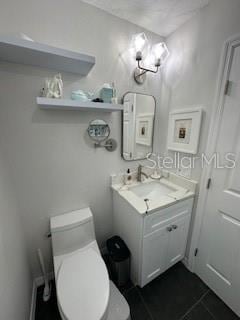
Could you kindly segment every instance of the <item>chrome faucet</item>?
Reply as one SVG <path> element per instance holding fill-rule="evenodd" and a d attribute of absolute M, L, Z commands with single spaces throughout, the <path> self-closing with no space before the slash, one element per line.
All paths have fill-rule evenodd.
<path fill-rule="evenodd" d="M 137 171 L 137 180 L 138 182 L 142 182 L 142 175 L 144 175 L 147 179 L 148 177 L 148 175 L 142 171 L 143 167 L 142 165 L 139 165 Z"/>

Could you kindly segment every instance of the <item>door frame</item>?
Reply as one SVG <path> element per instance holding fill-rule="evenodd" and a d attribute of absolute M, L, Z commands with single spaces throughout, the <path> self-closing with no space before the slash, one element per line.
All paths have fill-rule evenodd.
<path fill-rule="evenodd" d="M 217 143 L 219 130 L 222 117 L 225 99 L 225 93 L 226 83 L 229 77 L 234 48 L 240 44 L 240 33 L 231 37 L 225 41 L 222 52 L 219 69 L 218 73 L 217 80 L 216 92 L 212 111 L 206 149 L 206 156 L 209 157 L 216 151 L 216 147 Z M 202 226 L 204 217 L 204 213 L 206 205 L 208 193 L 207 185 L 208 181 L 211 177 L 213 166 L 205 166 L 202 173 L 199 190 L 199 197 L 197 205 L 195 219 L 191 241 L 188 263 L 189 268 L 193 273 L 195 270 L 195 254 L 199 244 Z"/>

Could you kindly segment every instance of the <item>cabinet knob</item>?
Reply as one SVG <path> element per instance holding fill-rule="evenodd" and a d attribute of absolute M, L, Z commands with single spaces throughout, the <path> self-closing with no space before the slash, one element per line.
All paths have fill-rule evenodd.
<path fill-rule="evenodd" d="M 172 229 L 175 230 L 179 227 L 176 225 L 172 225 Z"/>
<path fill-rule="evenodd" d="M 169 232 L 173 231 L 172 230 L 172 227 L 170 226 L 165 229 Z"/>

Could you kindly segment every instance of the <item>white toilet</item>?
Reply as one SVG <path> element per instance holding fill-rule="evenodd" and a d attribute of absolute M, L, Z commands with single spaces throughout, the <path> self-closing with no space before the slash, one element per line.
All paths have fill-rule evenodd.
<path fill-rule="evenodd" d="M 90 208 L 86 208 L 51 218 L 51 225 L 52 243 L 54 262 L 54 267 L 56 286 L 58 305 L 61 316 L 63 320 L 130 320 L 130 310 L 127 302 L 116 287 L 109 279 L 108 273 L 104 262 L 102 258 L 95 238 L 94 223 L 92 214 Z"/>

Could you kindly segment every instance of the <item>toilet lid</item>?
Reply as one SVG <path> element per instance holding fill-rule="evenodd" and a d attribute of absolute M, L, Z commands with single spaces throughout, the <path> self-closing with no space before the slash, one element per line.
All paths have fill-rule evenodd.
<path fill-rule="evenodd" d="M 65 259 L 62 264 L 59 271 L 57 281 L 57 291 L 59 307 L 67 320 L 103 320 L 106 314 L 109 300 L 110 289 L 109 288 L 109 278 L 105 264 L 101 256 L 91 248 L 86 250 L 80 251 Z"/>

